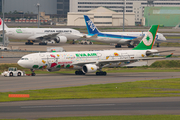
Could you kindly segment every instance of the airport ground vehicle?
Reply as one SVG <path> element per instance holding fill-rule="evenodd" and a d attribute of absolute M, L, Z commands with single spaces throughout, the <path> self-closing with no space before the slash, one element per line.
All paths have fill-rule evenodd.
<path fill-rule="evenodd" d="M 8 48 L 3 46 L 0 46 L 0 50 L 8 50 Z"/>
<path fill-rule="evenodd" d="M 85 40 L 81 40 L 80 42 L 79 40 L 79 44 L 90 45 L 94 44 L 93 43 L 93 42 Z"/>
<path fill-rule="evenodd" d="M 20 70 L 16 70 L 18 69 L 15 67 L 10 67 L 9 66 L 8 71 L 3 71 L 5 72 L 1 73 L 1 75 L 6 77 L 19 76 L 26 76 L 25 72 Z"/>

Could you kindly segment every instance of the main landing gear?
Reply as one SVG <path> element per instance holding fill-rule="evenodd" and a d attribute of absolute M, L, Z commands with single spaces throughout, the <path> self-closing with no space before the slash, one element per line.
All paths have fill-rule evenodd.
<path fill-rule="evenodd" d="M 108 74 L 106 72 L 100 71 L 101 72 L 96 72 L 96 75 L 102 76 L 106 76 Z"/>
<path fill-rule="evenodd" d="M 47 45 L 47 42 L 40 42 L 39 45 Z"/>
<path fill-rule="evenodd" d="M 33 45 L 33 41 L 29 40 L 27 40 L 29 41 L 24 44 L 26 45 Z"/>
<path fill-rule="evenodd" d="M 119 44 L 115 45 L 115 48 L 121 48 L 121 46 L 122 45 Z"/>
<path fill-rule="evenodd" d="M 31 76 L 35 76 L 36 74 L 33 72 L 36 70 L 32 69 L 31 68 L 31 73 L 32 71 Z"/>
<path fill-rule="evenodd" d="M 159 43 L 157 43 L 157 47 L 160 47 Z"/>
<path fill-rule="evenodd" d="M 129 45 L 128 48 L 134 48 L 134 46 L 133 45 Z"/>
<path fill-rule="evenodd" d="M 75 71 L 75 75 L 84 75 L 86 74 L 81 71 Z"/>

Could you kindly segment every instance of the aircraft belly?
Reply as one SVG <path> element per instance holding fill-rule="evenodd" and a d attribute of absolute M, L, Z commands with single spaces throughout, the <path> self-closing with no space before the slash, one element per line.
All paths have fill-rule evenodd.
<path fill-rule="evenodd" d="M 100 37 L 96 38 L 90 39 L 93 40 L 101 42 L 112 43 L 117 43 L 120 39 L 115 38 L 103 37 Z"/>

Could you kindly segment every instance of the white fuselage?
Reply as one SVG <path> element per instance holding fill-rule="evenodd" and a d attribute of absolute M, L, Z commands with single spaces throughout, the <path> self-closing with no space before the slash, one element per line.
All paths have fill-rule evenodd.
<path fill-rule="evenodd" d="M 106 50 L 102 51 L 92 51 L 74 52 L 63 52 L 45 53 L 35 53 L 23 56 L 18 62 L 19 65 L 25 68 L 32 69 L 55 69 L 59 68 L 70 69 L 78 69 L 80 70 L 84 64 L 98 64 L 98 61 L 115 60 L 122 60 L 129 59 L 142 58 L 146 57 L 146 52 L 147 50 Z M 129 61 L 123 62 L 116 62 L 108 63 L 106 66 L 113 64 L 116 66 L 123 66 L 124 64 L 128 64 L 131 62 L 132 62 L 130 59 Z M 149 51 L 158 51 L 156 50 L 148 50 Z M 132 61 L 134 62 L 136 62 L 136 61 Z"/>
<path fill-rule="evenodd" d="M 12 39 L 16 39 L 33 40 L 40 40 L 36 38 L 38 38 L 42 36 L 43 37 L 47 35 L 49 35 L 55 33 L 60 33 L 56 36 L 64 36 L 68 39 L 66 40 L 71 40 L 80 38 L 83 35 L 78 31 L 73 29 L 67 28 L 8 28 L 4 29 L 6 30 L 6 36 Z M 50 39 L 52 39 L 51 37 Z"/>
<path fill-rule="evenodd" d="M 100 32 L 97 37 L 98 38 L 91 38 L 91 40 L 100 41 L 98 42 L 112 43 L 116 43 L 120 44 L 125 45 L 131 42 L 130 40 L 133 39 L 138 38 L 143 36 L 148 32 Z M 156 37 L 156 41 L 154 42 L 158 43 L 166 41 L 166 38 L 162 35 L 164 34 L 158 33 L 157 33 Z M 92 34 L 88 34 L 87 37 L 89 38 L 94 35 Z M 124 36 L 126 38 L 121 38 Z M 136 43 L 137 45 L 140 41 Z"/>

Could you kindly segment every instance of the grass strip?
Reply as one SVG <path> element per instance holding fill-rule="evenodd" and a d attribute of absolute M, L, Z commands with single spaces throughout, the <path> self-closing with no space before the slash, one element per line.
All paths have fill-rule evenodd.
<path fill-rule="evenodd" d="M 122 115 L 120 116 L 96 116 L 80 117 L 69 117 L 53 118 L 41 118 L 37 120 L 178 120 L 180 119 L 180 115 Z"/>
<path fill-rule="evenodd" d="M 138 81 L 134 82 L 116 83 L 106 84 L 90 85 L 74 87 L 58 88 L 49 89 L 35 90 L 30 90 L 14 92 L 0 92 L 0 102 L 14 101 L 35 100 L 42 100 L 63 99 L 86 99 L 107 98 L 126 98 L 147 97 L 175 97 L 180 96 L 180 78 L 175 78 L 173 79 L 168 79 L 154 80 Z M 30 98 L 10 98 L 9 99 L 8 94 L 30 94 Z"/>
<path fill-rule="evenodd" d="M 37 120 L 178 120 L 180 119 L 180 115 L 122 115 L 120 116 L 95 116 L 79 117 L 65 117 L 49 118 L 44 118 L 34 119 Z M 25 119 L 0 119 L 1 120 L 27 120 Z"/>

